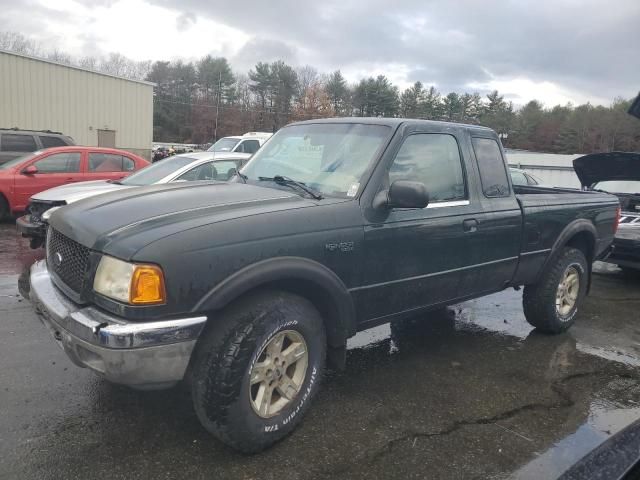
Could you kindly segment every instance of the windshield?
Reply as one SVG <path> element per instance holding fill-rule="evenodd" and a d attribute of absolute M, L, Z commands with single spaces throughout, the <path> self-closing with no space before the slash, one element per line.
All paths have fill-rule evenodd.
<path fill-rule="evenodd" d="M 301 182 L 325 195 L 344 197 L 353 197 L 357 194 L 363 175 L 390 133 L 391 128 L 380 125 L 349 124 L 303 124 L 284 128 L 259 150 L 242 171 L 249 181 L 259 181 L 260 177 L 269 178 L 279 175 Z"/>
<path fill-rule="evenodd" d="M 239 139 L 227 137 L 225 137 L 218 140 L 215 144 L 210 147 L 207 151 L 212 152 L 229 152 L 233 150 L 233 149 L 238 143 L 241 140 Z"/>
<path fill-rule="evenodd" d="M 640 194 L 640 181 L 620 181 L 616 180 L 614 181 L 605 181 L 599 182 L 593 187 L 596 189 L 601 190 L 612 193 L 633 194 Z"/>
<path fill-rule="evenodd" d="M 142 169 L 120 181 L 121 185 L 137 186 L 150 185 L 156 183 L 165 177 L 175 172 L 181 168 L 193 162 L 195 159 L 184 156 L 174 156 L 159 161 Z"/>
<path fill-rule="evenodd" d="M 20 164 L 25 161 L 29 160 L 42 153 L 42 151 L 37 151 L 35 152 L 26 154 L 13 159 L 3 164 L 0 164 L 0 169 L 9 169 L 15 166 Z"/>

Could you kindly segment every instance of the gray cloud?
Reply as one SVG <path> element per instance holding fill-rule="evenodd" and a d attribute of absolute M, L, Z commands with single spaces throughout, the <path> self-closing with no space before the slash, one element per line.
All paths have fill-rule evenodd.
<path fill-rule="evenodd" d="M 576 98 L 611 99 L 618 95 L 631 98 L 640 88 L 640 65 L 637 61 L 637 48 L 640 44 L 640 2 L 636 0 L 542 0 L 508 2 L 493 0 L 400 0 L 390 3 L 386 0 L 326 0 L 322 2 L 287 0 L 268 2 L 253 0 L 146 0 L 152 3 L 175 10 L 178 28 L 187 28 L 198 18 L 207 18 L 241 31 L 252 37 L 230 60 L 237 70 L 246 71 L 258 61 L 281 59 L 293 64 L 310 64 L 325 72 L 339 68 L 347 71 L 400 70 L 406 72 L 406 82 L 420 80 L 427 84 L 435 83 L 442 92 L 469 90 L 467 84 L 523 78 L 536 82 L 551 81 Z M 56 40 L 46 36 L 47 10 L 32 0 L 16 0 L 0 10 L 0 20 L 20 18 L 22 24 L 9 29 L 31 34 L 41 41 Z M 79 0 L 85 5 L 108 6 L 117 0 Z M 99 40 L 88 37 L 84 51 L 99 47 Z M 29 16 L 17 15 L 18 10 L 31 12 Z M 69 27 L 78 27 L 70 17 Z"/>
<path fill-rule="evenodd" d="M 195 23 L 197 19 L 196 15 L 192 12 L 185 12 L 181 14 L 176 18 L 176 27 L 179 32 L 183 32 L 189 28 Z"/>
<path fill-rule="evenodd" d="M 345 68 L 370 62 L 378 65 L 390 63 L 406 65 L 410 73 L 407 79 L 437 83 L 442 90 L 461 89 L 468 83 L 486 82 L 490 75 L 502 79 L 522 77 L 538 82 L 545 81 L 554 82 L 564 89 L 595 98 L 612 98 L 617 95 L 632 96 L 640 89 L 640 65 L 637 61 L 637 48 L 640 43 L 640 2 L 633 0 L 605 2 L 590 0 L 576 2 L 572 0 L 513 2 L 442 1 L 406 0 L 390 4 L 386 1 L 328 0 L 324 2 L 303 2 L 287 0 L 277 2 L 189 0 L 151 0 L 156 3 L 176 9 L 186 8 L 259 38 L 268 39 L 283 50 L 297 51 L 301 63 L 309 63 L 325 69 Z M 243 55 L 250 57 L 248 49 L 261 43 L 255 39 Z"/>
<path fill-rule="evenodd" d="M 291 64 L 298 64 L 298 55 L 295 47 L 284 42 L 267 38 L 254 37 L 245 44 L 230 60 L 234 67 L 240 71 L 247 71 L 255 66 L 256 62 L 269 62 L 277 60 L 282 60 Z"/>

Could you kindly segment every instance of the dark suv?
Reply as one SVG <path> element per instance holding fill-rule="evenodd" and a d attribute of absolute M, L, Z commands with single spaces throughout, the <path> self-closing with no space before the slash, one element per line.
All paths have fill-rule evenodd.
<path fill-rule="evenodd" d="M 74 139 L 59 132 L 55 132 L 48 130 L 41 131 L 27 130 L 20 130 L 16 128 L 10 129 L 0 129 L 0 165 L 12 159 L 31 152 L 46 148 L 75 145 Z"/>

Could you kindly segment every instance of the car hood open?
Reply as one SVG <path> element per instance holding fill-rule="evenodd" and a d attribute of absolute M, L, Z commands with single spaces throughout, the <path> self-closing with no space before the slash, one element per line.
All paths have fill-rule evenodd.
<path fill-rule="evenodd" d="M 596 182 L 616 180 L 631 181 L 636 180 L 640 181 L 640 153 L 632 152 L 609 152 L 605 153 L 596 153 L 583 156 L 573 160 L 574 169 L 583 187 L 592 187 Z"/>

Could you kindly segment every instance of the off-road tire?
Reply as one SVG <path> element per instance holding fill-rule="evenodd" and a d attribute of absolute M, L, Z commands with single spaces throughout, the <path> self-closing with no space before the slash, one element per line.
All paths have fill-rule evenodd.
<path fill-rule="evenodd" d="M 574 322 L 577 313 L 587 292 L 588 279 L 589 271 L 587 261 L 583 252 L 575 248 L 565 247 L 545 270 L 537 284 L 525 286 L 523 294 L 523 305 L 525 317 L 529 323 L 541 332 L 552 334 L 557 334 L 566 331 Z M 575 267 L 579 277 L 579 289 L 577 298 L 573 307 L 567 314 L 561 315 L 556 306 L 556 294 L 564 274 L 571 266 Z"/>
<path fill-rule="evenodd" d="M 220 317 L 212 318 L 198 342 L 191 365 L 190 378 L 193 403 L 199 420 L 206 429 L 224 443 L 244 453 L 254 453 L 267 448 L 293 431 L 305 414 L 318 390 L 325 365 L 326 355 L 326 335 L 323 321 L 319 313 L 311 303 L 302 297 L 282 291 L 268 291 L 243 299 L 226 309 Z M 305 376 L 298 394 L 279 412 L 269 418 L 261 418 L 251 405 L 249 373 L 264 346 L 280 332 L 292 330 L 302 336 L 307 345 L 308 361 Z"/>

